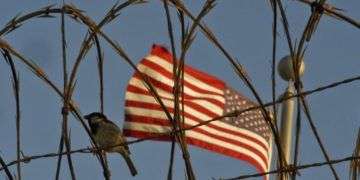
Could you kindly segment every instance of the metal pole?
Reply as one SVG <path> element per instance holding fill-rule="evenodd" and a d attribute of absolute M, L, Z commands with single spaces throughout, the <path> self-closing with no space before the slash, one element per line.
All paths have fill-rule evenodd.
<path fill-rule="evenodd" d="M 294 110 L 295 98 L 292 98 L 287 100 L 282 103 L 281 116 L 281 120 L 280 135 L 281 145 L 284 155 L 287 164 L 291 164 L 291 151 L 292 139 L 293 119 L 293 114 Z M 294 93 L 294 89 L 292 85 L 290 80 L 287 88 L 282 97 L 286 98 L 292 96 Z"/>
<path fill-rule="evenodd" d="M 292 150 L 292 140 L 293 132 L 292 134 L 293 124 L 293 116 L 295 101 L 295 97 L 287 100 L 282 103 L 281 115 L 280 134 L 280 141 L 281 146 L 284 156 L 285 160 L 288 165 L 292 164 L 291 154 Z M 283 99 L 291 96 L 294 95 L 295 91 L 293 84 L 293 80 L 295 79 L 294 71 L 292 62 L 292 58 L 290 56 L 286 56 L 281 59 L 278 65 L 278 72 L 282 79 L 288 82 L 288 86 L 283 95 L 282 94 Z M 303 75 L 305 68 L 303 59 L 299 68 L 299 76 Z M 279 174 L 277 177 L 278 180 L 285 180 L 289 179 L 289 176 L 285 174 Z"/>

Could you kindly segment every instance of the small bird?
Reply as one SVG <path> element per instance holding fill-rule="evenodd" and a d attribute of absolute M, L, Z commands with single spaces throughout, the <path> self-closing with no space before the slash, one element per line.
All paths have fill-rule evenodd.
<path fill-rule="evenodd" d="M 87 119 L 91 130 L 92 135 L 94 138 L 96 144 L 107 152 L 116 152 L 121 154 L 125 160 L 129 168 L 132 175 L 133 176 L 137 175 L 137 171 L 132 161 L 129 156 L 130 154 L 129 148 L 127 145 L 117 146 L 116 145 L 124 143 L 126 141 L 122 134 L 120 129 L 116 124 L 109 120 L 108 119 L 104 114 L 98 112 L 94 112 L 84 116 L 85 119 Z M 115 146 L 117 147 L 112 147 Z"/>

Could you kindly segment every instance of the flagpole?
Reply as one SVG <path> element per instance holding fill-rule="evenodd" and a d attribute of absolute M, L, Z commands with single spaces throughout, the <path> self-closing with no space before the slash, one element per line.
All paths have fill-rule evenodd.
<path fill-rule="evenodd" d="M 295 102 L 295 98 L 291 98 L 282 102 L 281 113 L 280 136 L 280 142 L 284 157 L 287 164 L 292 164 L 291 154 L 292 148 L 292 141 L 293 131 L 292 133 L 293 125 L 293 115 Z M 285 91 L 281 97 L 283 98 L 287 98 L 294 95 L 295 92 L 293 84 L 293 80 L 295 79 L 294 71 L 292 62 L 292 58 L 290 56 L 286 56 L 281 59 L 278 65 L 278 73 L 282 79 L 288 82 L 288 85 Z M 299 70 L 299 76 L 303 75 L 305 67 L 303 60 L 301 60 L 301 64 Z M 279 175 L 278 178 L 279 180 L 288 179 L 288 176 L 283 176 Z"/>
<path fill-rule="evenodd" d="M 280 138 L 281 142 L 281 146 L 284 153 L 284 156 L 287 163 L 290 164 L 291 158 L 290 160 L 291 154 L 292 133 L 293 125 L 293 118 L 294 106 L 295 102 L 294 98 L 292 98 L 287 100 L 282 103 L 281 114 Z M 282 96 L 282 98 L 287 98 L 293 95 L 294 95 L 294 89 L 291 83 L 291 81 L 289 81 L 288 86 Z"/>

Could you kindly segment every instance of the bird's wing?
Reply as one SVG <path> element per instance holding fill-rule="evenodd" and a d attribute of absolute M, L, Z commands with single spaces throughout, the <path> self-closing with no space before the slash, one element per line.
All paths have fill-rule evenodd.
<path fill-rule="evenodd" d="M 120 131 L 120 128 L 113 122 L 107 119 L 104 120 L 108 127 L 109 125 L 109 127 L 112 126 L 112 128 L 117 129 L 115 130 Z"/>
<path fill-rule="evenodd" d="M 125 138 L 122 134 L 121 130 L 120 129 L 116 124 L 111 121 L 107 120 L 107 124 L 106 124 L 108 133 L 118 137 L 115 144 L 120 144 L 126 142 Z M 129 148 L 127 144 L 126 144 L 123 146 L 125 151 L 129 154 L 130 154 Z"/>

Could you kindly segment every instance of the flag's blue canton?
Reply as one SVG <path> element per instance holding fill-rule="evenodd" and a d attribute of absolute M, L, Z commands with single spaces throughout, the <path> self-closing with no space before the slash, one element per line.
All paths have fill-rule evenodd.
<path fill-rule="evenodd" d="M 223 119 L 223 122 L 227 123 L 240 128 L 250 130 L 248 131 L 254 132 L 266 139 L 268 142 L 271 134 L 270 128 L 269 128 L 267 123 L 264 119 L 262 115 L 261 110 L 250 110 L 252 111 L 247 111 L 243 113 L 236 117 L 227 117 Z M 228 113 L 232 112 L 236 110 L 241 111 L 248 108 L 256 106 L 256 104 L 247 99 L 242 95 L 228 87 L 224 92 L 226 101 L 225 104 L 224 113 Z"/>

